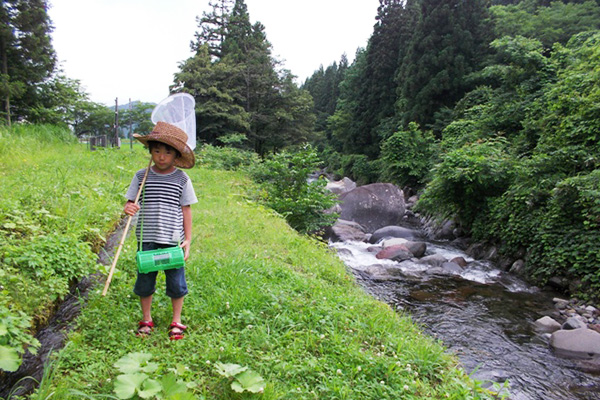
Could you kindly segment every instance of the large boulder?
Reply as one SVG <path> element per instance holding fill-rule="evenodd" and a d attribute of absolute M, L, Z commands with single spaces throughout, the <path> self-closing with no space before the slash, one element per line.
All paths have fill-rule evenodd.
<path fill-rule="evenodd" d="M 403 191 L 395 185 L 388 183 L 376 183 L 358 187 L 340 196 L 340 218 L 342 219 L 354 221 L 360 224 L 369 232 L 373 232 L 382 227 L 392 225 L 397 225 L 401 222 L 405 212 L 405 204 Z"/>
<path fill-rule="evenodd" d="M 600 333 L 590 329 L 584 328 L 569 330 L 560 330 L 553 332 L 550 341 L 550 345 L 558 354 L 569 357 L 578 358 L 588 358 L 600 356 Z"/>

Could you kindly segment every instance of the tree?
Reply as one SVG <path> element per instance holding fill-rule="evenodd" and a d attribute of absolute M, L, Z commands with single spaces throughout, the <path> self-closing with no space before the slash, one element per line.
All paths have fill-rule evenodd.
<path fill-rule="evenodd" d="M 11 121 L 29 118 L 29 111 L 39 107 L 40 99 L 40 94 L 37 90 L 37 85 L 46 81 L 53 74 L 56 63 L 56 56 L 49 37 L 52 27 L 47 12 L 48 3 L 44 0 L 0 0 L 0 94 L 2 101 L 2 116 L 10 126 Z"/>
<path fill-rule="evenodd" d="M 174 92 L 188 92 L 196 99 L 197 129 L 197 140 L 211 144 L 219 144 L 219 139 L 234 134 L 247 134 L 250 128 L 250 114 L 243 108 L 244 98 L 244 93 L 237 77 L 240 73 L 240 68 L 225 61 L 211 61 L 208 45 L 204 45 L 198 48 L 197 54 L 180 64 L 180 72 L 175 73 L 175 82 L 170 90 Z"/>
<path fill-rule="evenodd" d="M 465 77 L 470 73 L 478 70 L 486 56 L 489 41 L 488 30 L 484 24 L 487 13 L 486 0 L 465 1 L 459 0 L 421 0 L 420 5 L 420 17 L 414 31 L 397 75 L 398 89 L 398 115 L 402 126 L 406 126 L 411 120 L 426 128 L 434 123 L 434 114 L 445 107 L 452 108 L 470 87 Z"/>
<path fill-rule="evenodd" d="M 588 0 L 578 4 L 571 2 L 554 1 L 544 6 L 534 6 L 526 2 L 505 6 L 494 6 L 490 8 L 491 19 L 494 32 L 497 37 L 508 36 L 522 36 L 540 41 L 548 52 L 556 42 L 565 45 L 573 35 L 584 31 L 600 29 L 600 6 L 597 2 Z"/>
<path fill-rule="evenodd" d="M 230 15 L 233 0 L 217 0 L 213 1 L 209 1 L 209 6 L 213 8 L 210 13 L 204 12 L 201 18 L 196 18 L 200 32 L 195 32 L 195 41 L 191 42 L 190 46 L 192 50 L 198 52 L 203 45 L 208 46 L 208 52 L 213 59 L 221 59 L 223 50 L 222 47 L 227 35 L 229 13 Z"/>
<path fill-rule="evenodd" d="M 225 23 L 224 37 L 220 44 L 219 53 L 212 52 L 212 43 L 208 35 L 196 34 L 196 55 L 182 63 L 171 90 L 188 92 L 196 98 L 196 110 L 199 122 L 198 131 L 199 138 L 211 144 L 224 144 L 234 137 L 239 144 L 240 133 L 245 135 L 249 147 L 262 156 L 271 151 L 275 151 L 305 138 L 310 134 L 313 125 L 308 94 L 296 87 L 289 71 L 277 71 L 278 63 L 271 55 L 271 45 L 266 38 L 265 27 L 259 22 L 251 24 L 247 7 L 244 0 L 236 0 L 231 12 L 222 18 Z"/>

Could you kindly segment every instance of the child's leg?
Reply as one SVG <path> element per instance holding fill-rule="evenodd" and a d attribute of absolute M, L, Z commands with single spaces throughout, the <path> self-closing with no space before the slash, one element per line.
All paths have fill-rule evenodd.
<path fill-rule="evenodd" d="M 172 298 L 173 317 L 172 321 L 177 323 L 181 323 L 181 314 L 184 300 L 184 296 L 179 298 Z"/>
<path fill-rule="evenodd" d="M 152 300 L 153 296 L 151 294 L 150 296 L 144 297 L 140 297 L 140 302 L 143 316 L 143 320 L 148 321 L 152 321 L 151 312 Z"/>

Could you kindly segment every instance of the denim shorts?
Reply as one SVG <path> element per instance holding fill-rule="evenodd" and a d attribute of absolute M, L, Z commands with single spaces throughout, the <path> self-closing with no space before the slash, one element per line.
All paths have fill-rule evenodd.
<path fill-rule="evenodd" d="M 166 281 L 166 295 L 171 298 L 180 298 L 185 296 L 188 292 L 185 276 L 185 268 L 183 267 L 176 269 L 164 270 Z M 158 271 L 155 271 L 144 274 L 138 272 L 134 288 L 134 293 L 138 296 L 143 297 L 147 297 L 155 293 L 156 287 L 156 280 Z M 142 250 L 145 251 L 160 249 L 161 248 L 171 247 L 173 246 L 150 242 L 142 244 Z"/>

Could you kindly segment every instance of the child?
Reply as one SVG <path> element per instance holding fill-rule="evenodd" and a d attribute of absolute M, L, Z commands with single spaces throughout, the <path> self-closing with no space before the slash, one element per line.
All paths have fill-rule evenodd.
<path fill-rule="evenodd" d="M 132 217 L 141 209 L 136 231 L 138 244 L 140 240 L 140 232 L 143 226 L 141 247 L 144 251 L 180 245 L 183 249 L 185 261 L 189 258 L 192 230 L 192 222 L 191 205 L 198 202 L 190 179 L 186 173 L 176 168 L 192 168 L 195 163 L 194 153 L 187 145 L 187 135 L 183 130 L 164 122 L 158 122 L 150 134 L 143 136 L 134 134 L 135 138 L 148 147 L 154 164 L 150 169 L 144 188 L 139 200 L 141 207 L 134 202 L 146 169 L 139 170 L 135 175 L 125 196 L 128 200 L 124 207 L 124 212 Z M 169 328 L 169 338 L 173 340 L 183 339 L 186 327 L 181 322 L 181 314 L 184 297 L 188 292 L 183 268 L 165 270 L 166 282 L 166 293 L 171 299 L 173 311 L 173 318 Z M 134 293 L 140 297 L 143 318 L 138 324 L 137 336 L 143 336 L 150 334 L 154 327 L 151 315 L 152 296 L 155 291 L 157 271 L 145 274 L 138 272 Z"/>

